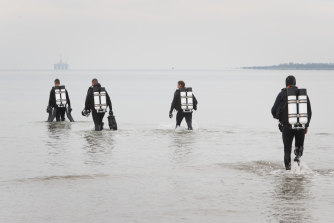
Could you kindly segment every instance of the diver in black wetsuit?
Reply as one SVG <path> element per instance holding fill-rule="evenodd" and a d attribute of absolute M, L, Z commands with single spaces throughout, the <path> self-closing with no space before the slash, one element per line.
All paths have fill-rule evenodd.
<path fill-rule="evenodd" d="M 296 86 L 296 80 L 294 76 L 288 76 L 286 79 L 286 88 L 283 88 L 280 93 L 279 93 L 271 110 L 271 112 L 274 118 L 280 120 L 279 128 L 282 133 L 282 137 L 284 146 L 284 161 L 286 170 L 291 170 L 291 150 L 293 138 L 295 138 L 295 148 L 294 152 L 296 156 L 294 161 L 299 162 L 300 157 L 303 155 L 305 134 L 307 134 L 308 129 L 312 114 L 311 106 L 309 98 L 307 96 L 307 103 L 308 123 L 306 124 L 304 129 L 293 129 L 289 121 L 288 111 L 287 94 L 287 89 L 298 89 Z"/>
<path fill-rule="evenodd" d="M 180 91 L 185 88 L 185 82 L 183 81 L 178 81 L 177 88 L 178 88 L 175 92 L 174 94 L 173 101 L 172 101 L 169 113 L 169 117 L 171 118 L 173 117 L 173 113 L 172 115 L 174 108 L 177 112 L 176 119 L 176 128 L 181 125 L 181 123 L 184 117 L 186 119 L 187 127 L 188 125 L 188 130 L 192 130 L 192 111 L 188 112 L 185 112 L 181 107 L 181 98 Z M 197 110 L 197 106 L 198 102 L 194 95 L 192 95 L 193 101 L 193 109 L 196 110 Z"/>
<path fill-rule="evenodd" d="M 50 111 L 51 108 L 56 109 L 56 113 L 55 115 L 56 121 L 65 121 L 65 117 L 66 107 L 59 107 L 57 104 L 55 93 L 55 87 L 59 87 L 60 85 L 60 80 L 56 78 L 54 82 L 55 86 L 54 88 L 53 86 L 50 92 L 49 101 L 47 111 Z M 69 96 L 67 91 L 65 88 L 66 96 L 66 102 L 70 112 L 71 112 L 71 105 Z"/>
<path fill-rule="evenodd" d="M 106 111 L 104 111 L 100 112 L 95 109 L 94 100 L 94 92 L 100 92 L 102 89 L 100 84 L 99 84 L 97 79 L 93 79 L 92 81 L 92 85 L 88 90 L 85 103 L 85 107 L 81 114 L 84 116 L 88 116 L 91 110 L 92 111 L 92 115 L 95 126 L 95 130 L 100 132 L 103 128 L 104 123 L 102 122 Z M 109 108 L 109 114 L 113 116 L 112 106 L 110 98 L 106 90 L 106 104 Z"/>

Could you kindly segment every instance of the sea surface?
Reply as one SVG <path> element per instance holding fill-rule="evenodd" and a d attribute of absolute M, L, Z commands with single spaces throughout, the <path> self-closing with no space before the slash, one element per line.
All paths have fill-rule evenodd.
<path fill-rule="evenodd" d="M 334 114 L 334 71 L 269 71 L 247 70 L 113 70 L 109 71 L 0 71 L 0 124 L 0 222 L 9 223 L 92 223 L 114 222 L 119 223 L 140 222 L 147 223 L 283 222 L 334 222 Z M 305 142 L 304 156 L 300 167 L 293 163 L 292 171 L 285 171 L 283 163 L 283 144 L 276 120 L 272 118 L 270 111 L 277 95 L 284 86 L 286 75 L 296 75 L 298 87 L 307 88 L 313 111 L 312 121 Z M 110 95 L 119 130 L 95 132 L 92 118 L 80 116 L 92 78 L 98 78 Z M 190 86 L 199 102 L 198 109 L 193 115 L 194 132 L 186 130 L 185 124 L 175 131 L 175 118 L 169 120 L 168 113 L 178 80 L 183 80 Z M 47 123 L 46 108 L 51 87 L 55 78 L 59 78 L 68 90 L 73 109 L 72 114 L 76 122 Z"/>

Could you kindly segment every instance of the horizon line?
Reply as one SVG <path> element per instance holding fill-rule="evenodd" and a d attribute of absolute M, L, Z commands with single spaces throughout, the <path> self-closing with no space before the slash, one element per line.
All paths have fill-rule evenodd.
<path fill-rule="evenodd" d="M 81 68 L 75 69 L 60 70 L 48 69 L 24 69 L 26 68 L 18 69 L 0 69 L 0 71 L 40 71 L 57 72 L 61 72 L 80 71 L 216 71 L 231 70 L 242 69 L 242 67 L 232 67 L 230 68 L 219 68 L 215 69 L 211 68 L 198 68 L 200 69 L 192 68 L 172 69 L 166 69 L 168 68 L 163 69 L 155 68 L 126 68 L 124 69 L 120 68 L 116 68 L 94 69 L 90 68 L 86 69 L 79 69 Z"/>

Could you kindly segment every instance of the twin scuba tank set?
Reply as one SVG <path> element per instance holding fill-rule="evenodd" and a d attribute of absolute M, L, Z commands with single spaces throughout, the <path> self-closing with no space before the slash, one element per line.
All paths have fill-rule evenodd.
<path fill-rule="evenodd" d="M 305 129 L 308 122 L 308 107 L 307 105 L 308 101 L 307 90 L 305 89 L 291 88 L 287 88 L 287 95 L 288 115 L 288 119 L 289 123 L 292 127 L 292 129 Z"/>
<path fill-rule="evenodd" d="M 71 114 L 72 109 L 69 107 L 67 103 L 66 90 L 64 85 L 60 86 L 56 86 L 54 87 L 55 91 L 55 97 L 56 103 L 58 107 L 56 108 L 47 107 L 47 112 L 49 113 L 48 122 L 52 122 L 56 116 L 57 109 L 62 108 L 64 108 L 67 116 L 70 121 L 70 122 L 74 122 L 73 118 Z"/>
<path fill-rule="evenodd" d="M 181 109 L 186 113 L 191 113 L 193 110 L 193 95 L 191 86 L 186 88 L 182 88 L 180 89 L 181 105 Z"/>
<path fill-rule="evenodd" d="M 95 109 L 97 113 L 106 113 L 107 111 L 107 107 L 108 107 L 106 98 L 107 94 L 104 87 L 102 87 L 98 89 L 96 88 L 95 87 L 93 92 L 94 102 L 94 109 Z M 114 114 L 113 116 L 110 110 L 110 114 L 108 117 L 108 122 L 110 129 L 115 130 L 117 130 L 117 124 Z M 88 117 L 90 113 L 89 109 L 87 112 L 85 109 L 82 111 L 82 115 Z"/>

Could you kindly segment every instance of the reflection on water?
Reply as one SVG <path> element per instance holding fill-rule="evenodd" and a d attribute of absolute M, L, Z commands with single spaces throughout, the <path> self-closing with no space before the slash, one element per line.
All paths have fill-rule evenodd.
<path fill-rule="evenodd" d="M 172 160 L 176 163 L 185 163 L 189 160 L 189 156 L 192 152 L 194 144 L 196 143 L 196 138 L 197 140 L 198 136 L 195 131 L 184 130 L 182 131 L 174 131 L 173 134 L 170 134 L 170 142 L 168 147 L 173 149 L 173 151 L 171 155 Z"/>
<path fill-rule="evenodd" d="M 46 123 L 47 129 L 47 133 L 48 138 L 45 140 L 45 144 L 47 149 L 48 155 L 48 159 L 47 163 L 48 163 L 52 166 L 61 166 L 65 165 L 65 161 L 64 157 L 68 148 L 70 144 L 69 139 L 70 141 L 70 135 L 72 123 L 68 122 L 53 122 L 49 123 Z"/>
<path fill-rule="evenodd" d="M 275 185 L 272 197 L 274 203 L 270 209 L 271 213 L 268 219 L 276 218 L 280 222 L 297 222 L 295 223 L 304 222 L 312 222 L 312 220 L 310 202 L 313 198 L 310 193 L 309 188 L 310 188 L 311 180 L 306 176 L 296 176 L 293 175 L 289 176 L 278 176 L 275 181 Z"/>
<path fill-rule="evenodd" d="M 87 133 L 86 131 L 83 137 L 86 141 L 88 143 L 84 146 L 89 149 L 87 150 L 92 153 L 93 153 L 103 150 L 107 147 L 112 148 L 114 147 L 114 143 L 113 136 L 111 131 L 88 131 Z"/>
<path fill-rule="evenodd" d="M 64 137 L 68 137 L 71 129 L 71 124 L 73 123 L 67 122 L 48 122 L 47 124 L 48 132 L 49 134 L 47 135 L 51 138 L 49 139 L 57 140 L 61 139 Z"/>
<path fill-rule="evenodd" d="M 111 154 L 112 149 L 113 150 L 115 142 L 114 143 L 113 136 L 113 132 L 111 131 L 88 131 L 84 133 L 83 137 L 86 141 L 87 143 L 83 146 L 86 151 L 86 158 L 85 162 L 86 164 L 95 165 L 104 165 L 106 160 L 106 157 Z"/>

